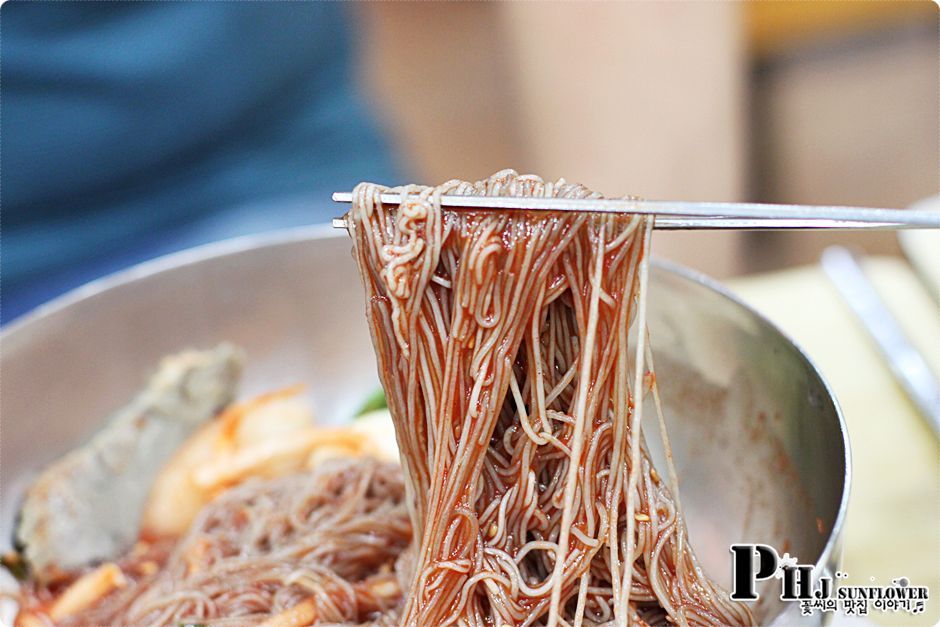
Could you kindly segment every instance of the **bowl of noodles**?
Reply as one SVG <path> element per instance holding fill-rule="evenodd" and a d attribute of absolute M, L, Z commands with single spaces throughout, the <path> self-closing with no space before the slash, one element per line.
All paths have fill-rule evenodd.
<path fill-rule="evenodd" d="M 2 608 L 15 624 L 394 624 L 421 625 L 790 624 L 801 619 L 798 605 L 780 602 L 773 578 L 758 584 L 758 603 L 731 602 L 731 543 L 763 543 L 831 575 L 838 566 L 849 479 L 848 440 L 837 403 L 814 365 L 789 338 L 717 283 L 688 269 L 650 258 L 650 225 L 639 218 L 449 212 L 438 204 L 440 193 L 584 196 L 580 187 L 502 172 L 489 180 L 440 188 L 407 187 L 400 208 L 381 204 L 379 186 L 359 186 L 346 232 L 317 226 L 237 239 L 170 255 L 90 284 L 40 308 L 2 331 L 3 417 L 0 538 L 6 567 Z"/>

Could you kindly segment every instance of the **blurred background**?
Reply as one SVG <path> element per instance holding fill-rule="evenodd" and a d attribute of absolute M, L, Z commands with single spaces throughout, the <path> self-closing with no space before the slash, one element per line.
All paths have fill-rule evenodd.
<path fill-rule="evenodd" d="M 392 184 L 411 181 L 433 184 L 452 178 L 478 179 L 504 167 L 582 182 L 610 196 L 628 194 L 657 199 L 738 200 L 902 207 L 939 190 L 938 9 L 930 0 L 906 2 L 359 3 L 23 3 L 13 0 L 2 7 L 3 318 L 7 320 L 75 285 L 143 259 L 204 242 L 284 226 L 325 221 L 339 212 L 327 195 L 363 179 Z M 873 253 L 899 253 L 893 233 L 860 235 L 663 233 L 657 237 L 657 253 L 722 278 L 813 261 L 826 241 L 852 242 Z"/>
<path fill-rule="evenodd" d="M 933 2 L 809 2 L 721 3 L 472 3 L 427 5 L 380 3 L 362 6 L 364 80 L 410 171 L 421 181 L 482 177 L 504 164 L 548 177 L 564 176 L 611 195 L 631 194 L 660 199 L 729 200 L 901 207 L 938 192 L 940 172 L 938 112 L 938 8 Z M 859 236 L 773 234 L 736 236 L 660 233 L 656 241 L 657 253 L 722 277 L 816 260 L 825 241 L 854 242 L 873 252 L 897 253 L 896 237 L 889 233 Z"/>

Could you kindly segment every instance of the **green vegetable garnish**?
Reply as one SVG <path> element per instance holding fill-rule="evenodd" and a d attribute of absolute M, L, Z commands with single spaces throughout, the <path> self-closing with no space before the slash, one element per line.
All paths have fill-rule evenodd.
<path fill-rule="evenodd" d="M 18 581 L 25 581 L 29 576 L 29 570 L 28 565 L 19 553 L 11 552 L 0 557 L 0 565 L 4 566 Z"/>
<path fill-rule="evenodd" d="M 367 397 L 367 399 L 355 415 L 357 417 L 367 414 L 371 412 L 387 408 L 387 400 L 383 389 L 379 388 Z"/>

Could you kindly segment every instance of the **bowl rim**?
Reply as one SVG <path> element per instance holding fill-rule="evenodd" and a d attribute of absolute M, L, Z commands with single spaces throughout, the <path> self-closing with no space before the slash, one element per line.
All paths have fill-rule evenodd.
<path fill-rule="evenodd" d="M 210 259 L 219 258 L 255 249 L 313 240 L 341 238 L 347 236 L 347 232 L 327 224 L 319 224 L 281 229 L 230 238 L 193 247 L 154 258 L 90 281 L 48 301 L 27 312 L 0 328 L 0 352 L 3 343 L 30 326 L 39 322 L 76 303 L 104 292 L 150 276 L 192 265 Z M 792 346 L 819 380 L 832 403 L 842 439 L 844 475 L 842 492 L 838 509 L 825 545 L 815 564 L 818 569 L 824 569 L 842 541 L 852 482 L 852 457 L 848 431 L 841 406 L 829 383 L 814 361 L 793 337 L 719 281 L 699 271 L 671 261 L 655 258 L 651 261 L 654 266 L 711 290 L 742 308 L 778 334 Z"/>

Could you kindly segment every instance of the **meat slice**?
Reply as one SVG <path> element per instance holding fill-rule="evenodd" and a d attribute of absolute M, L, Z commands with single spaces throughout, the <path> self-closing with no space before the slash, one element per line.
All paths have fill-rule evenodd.
<path fill-rule="evenodd" d="M 59 573 L 117 557 L 132 546 L 137 539 L 142 512 L 151 485 L 165 463 L 192 432 L 233 400 L 241 372 L 242 356 L 241 350 L 229 344 L 222 344 L 212 350 L 202 351 L 189 350 L 164 358 L 144 389 L 127 405 L 112 415 L 105 426 L 86 444 L 68 453 L 43 471 L 26 494 L 16 534 L 35 576 L 43 580 L 55 578 Z"/>

